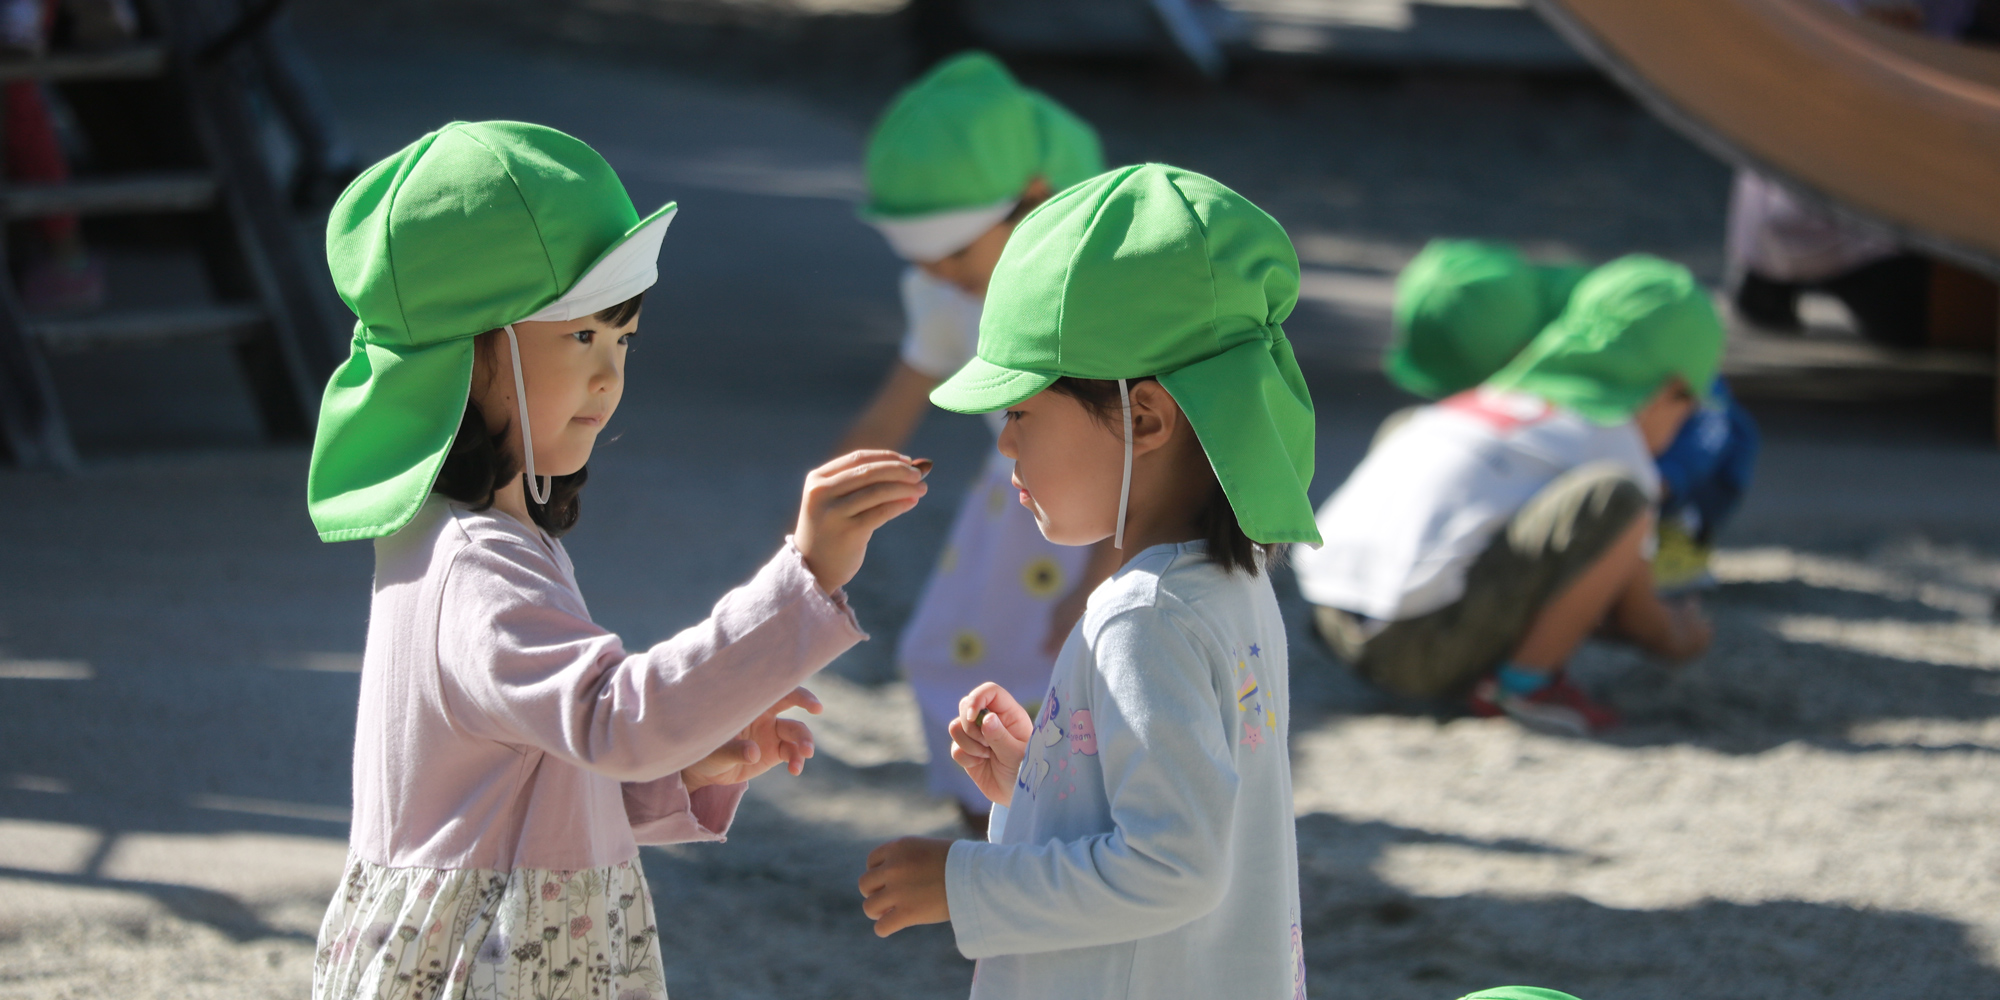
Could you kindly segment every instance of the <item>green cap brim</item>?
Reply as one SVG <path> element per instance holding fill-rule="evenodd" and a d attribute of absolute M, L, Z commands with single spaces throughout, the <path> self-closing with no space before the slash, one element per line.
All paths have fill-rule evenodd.
<path fill-rule="evenodd" d="M 602 252 L 574 283 L 553 301 L 535 312 L 516 321 L 564 321 L 588 316 L 621 303 L 657 284 L 657 260 L 664 237 L 678 210 L 676 202 L 669 202 L 642 219 Z"/>
<path fill-rule="evenodd" d="M 929 393 L 931 401 L 941 408 L 954 412 L 969 414 L 982 414 L 1017 405 L 1052 385 L 1061 377 L 1057 374 L 1028 371 L 1003 367 L 975 357 Z"/>
<path fill-rule="evenodd" d="M 460 424 L 468 396 L 476 340 L 468 337 L 417 347 L 363 343 L 357 336 L 350 358 L 336 372 L 325 389 L 308 478 L 308 506 L 321 540 L 329 542 L 374 538 L 394 533 L 411 520 L 427 499 Z"/>

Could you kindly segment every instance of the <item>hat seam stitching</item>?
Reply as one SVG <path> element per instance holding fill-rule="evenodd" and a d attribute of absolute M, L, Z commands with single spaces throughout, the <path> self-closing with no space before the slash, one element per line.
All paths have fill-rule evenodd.
<path fill-rule="evenodd" d="M 544 262 L 548 269 L 551 285 L 556 288 L 556 300 L 568 290 L 560 287 L 560 281 L 539 220 L 506 159 L 497 151 L 476 136 L 468 134 L 469 138 L 490 154 L 500 166 L 520 202 L 535 233 L 537 243 L 544 255 Z"/>
<path fill-rule="evenodd" d="M 1110 199 L 1110 195 L 1141 169 L 1143 165 L 1124 167 L 1124 174 L 1115 182 L 1106 186 L 1093 209 L 1074 250 L 1064 267 L 1063 294 L 1058 300 L 1058 313 L 1056 329 L 1056 367 L 1059 378 L 1065 370 L 1064 354 L 1066 343 L 1066 315 L 1072 276 L 1075 271 L 1078 260 L 1089 243 L 1091 233 L 1095 230 Z"/>
<path fill-rule="evenodd" d="M 1166 179 L 1182 200 L 1184 208 L 1194 220 L 1203 242 L 1202 250 L 1204 263 L 1210 284 L 1211 315 L 1208 322 L 1212 338 L 1219 348 L 1221 339 L 1219 320 L 1220 305 L 1214 266 L 1214 256 L 1210 242 L 1209 228 L 1194 207 L 1186 191 L 1177 183 L 1177 179 L 1170 176 Z M 1260 328 L 1266 325 L 1259 323 Z"/>
<path fill-rule="evenodd" d="M 415 344 L 415 335 L 402 298 L 397 268 L 394 237 L 395 227 L 393 223 L 396 206 L 404 187 L 402 183 L 435 145 L 439 137 L 456 127 L 457 123 L 452 123 L 432 134 L 422 152 L 402 164 L 393 182 L 383 220 L 384 236 L 383 241 L 384 251 L 389 263 L 388 273 L 392 292 L 404 335 L 411 343 Z"/>

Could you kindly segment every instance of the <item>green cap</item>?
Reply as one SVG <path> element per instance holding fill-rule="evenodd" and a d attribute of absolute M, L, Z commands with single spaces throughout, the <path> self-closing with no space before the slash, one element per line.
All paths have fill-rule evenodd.
<path fill-rule="evenodd" d="M 514 322 L 574 320 L 625 301 L 656 283 L 658 248 L 676 208 L 670 204 L 641 220 L 611 167 L 583 142 L 550 128 L 515 122 L 460 123 L 433 132 L 370 168 L 345 189 L 328 218 L 327 257 L 335 287 L 357 318 L 350 358 L 334 373 L 324 393 L 308 478 L 308 507 L 321 538 L 327 542 L 388 536 L 409 522 L 428 496 L 467 406 L 475 336 Z"/>
<path fill-rule="evenodd" d="M 944 409 L 973 414 L 1012 407 L 1066 376 L 1104 380 L 1156 376 L 1186 413 L 1247 536 L 1260 543 L 1320 542 L 1307 492 L 1313 469 L 1314 422 L 1312 401 L 1281 325 L 1297 301 L 1300 265 L 1283 227 L 1251 202 L 1208 177 L 1170 166 L 1150 164 L 1117 169 L 1062 192 L 1028 215 L 1010 238 L 996 266 L 984 308 L 976 357 L 932 392 L 931 400 Z"/>
<path fill-rule="evenodd" d="M 1384 357 L 1384 371 L 1392 381 L 1410 393 L 1436 399 L 1475 387 L 1500 369 L 1560 313 L 1572 290 L 1589 269 L 1576 264 L 1538 265 L 1527 262 L 1509 245 L 1467 240 L 1435 240 L 1426 245 L 1398 277 L 1394 310 L 1394 337 Z"/>
<path fill-rule="evenodd" d="M 1575 996 L 1559 991 L 1545 988 L 1524 986 L 1503 986 L 1477 991 L 1460 999 L 1462 1000 L 1577 1000 Z"/>
<path fill-rule="evenodd" d="M 1485 384 L 1494 388 L 1529 393 L 1575 411 L 1595 423 L 1612 426 L 1630 419 L 1671 375 L 1680 375 L 1697 398 L 1706 399 L 1720 360 L 1724 332 L 1708 294 L 1685 267 L 1646 255 L 1629 255 L 1596 268 L 1577 285 L 1565 310 L 1519 355 Z"/>
<path fill-rule="evenodd" d="M 860 215 L 883 232 L 899 256 L 923 263 L 958 252 L 1011 212 L 1027 185 L 1038 175 L 1057 191 L 1095 175 L 1104 169 L 1100 143 L 1093 129 L 1047 96 L 1021 85 L 996 58 L 974 50 L 946 60 L 896 95 L 868 140 L 865 165 L 869 198 Z"/>

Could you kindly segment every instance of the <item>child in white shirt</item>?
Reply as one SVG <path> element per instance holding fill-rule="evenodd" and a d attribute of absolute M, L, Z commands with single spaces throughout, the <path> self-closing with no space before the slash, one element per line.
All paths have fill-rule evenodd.
<path fill-rule="evenodd" d="M 1472 711 L 1576 735 L 1616 726 L 1618 716 L 1567 681 L 1562 669 L 1582 639 L 1604 626 L 1664 658 L 1683 659 L 1705 650 L 1710 632 L 1695 610 L 1658 599 L 1649 562 L 1660 484 L 1653 458 L 1667 448 L 1714 379 L 1723 332 L 1705 292 L 1683 267 L 1638 254 L 1599 267 L 1577 285 L 1562 313 L 1503 369 L 1477 387 L 1421 409 L 1379 438 L 1374 448 L 1318 514 L 1324 547 L 1293 552 L 1302 592 L 1317 607 L 1315 624 L 1340 655 L 1378 685 L 1416 697 L 1469 696 Z"/>

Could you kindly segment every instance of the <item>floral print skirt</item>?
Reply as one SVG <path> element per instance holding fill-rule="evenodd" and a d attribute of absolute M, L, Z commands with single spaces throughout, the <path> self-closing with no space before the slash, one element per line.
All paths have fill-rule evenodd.
<path fill-rule="evenodd" d="M 343 884 L 330 905 L 319 935 L 313 982 L 313 1000 L 430 1000 L 434 998 L 473 998 L 477 1000 L 666 1000 L 653 903 L 638 861 L 580 871 L 389 868 L 350 857 Z"/>

